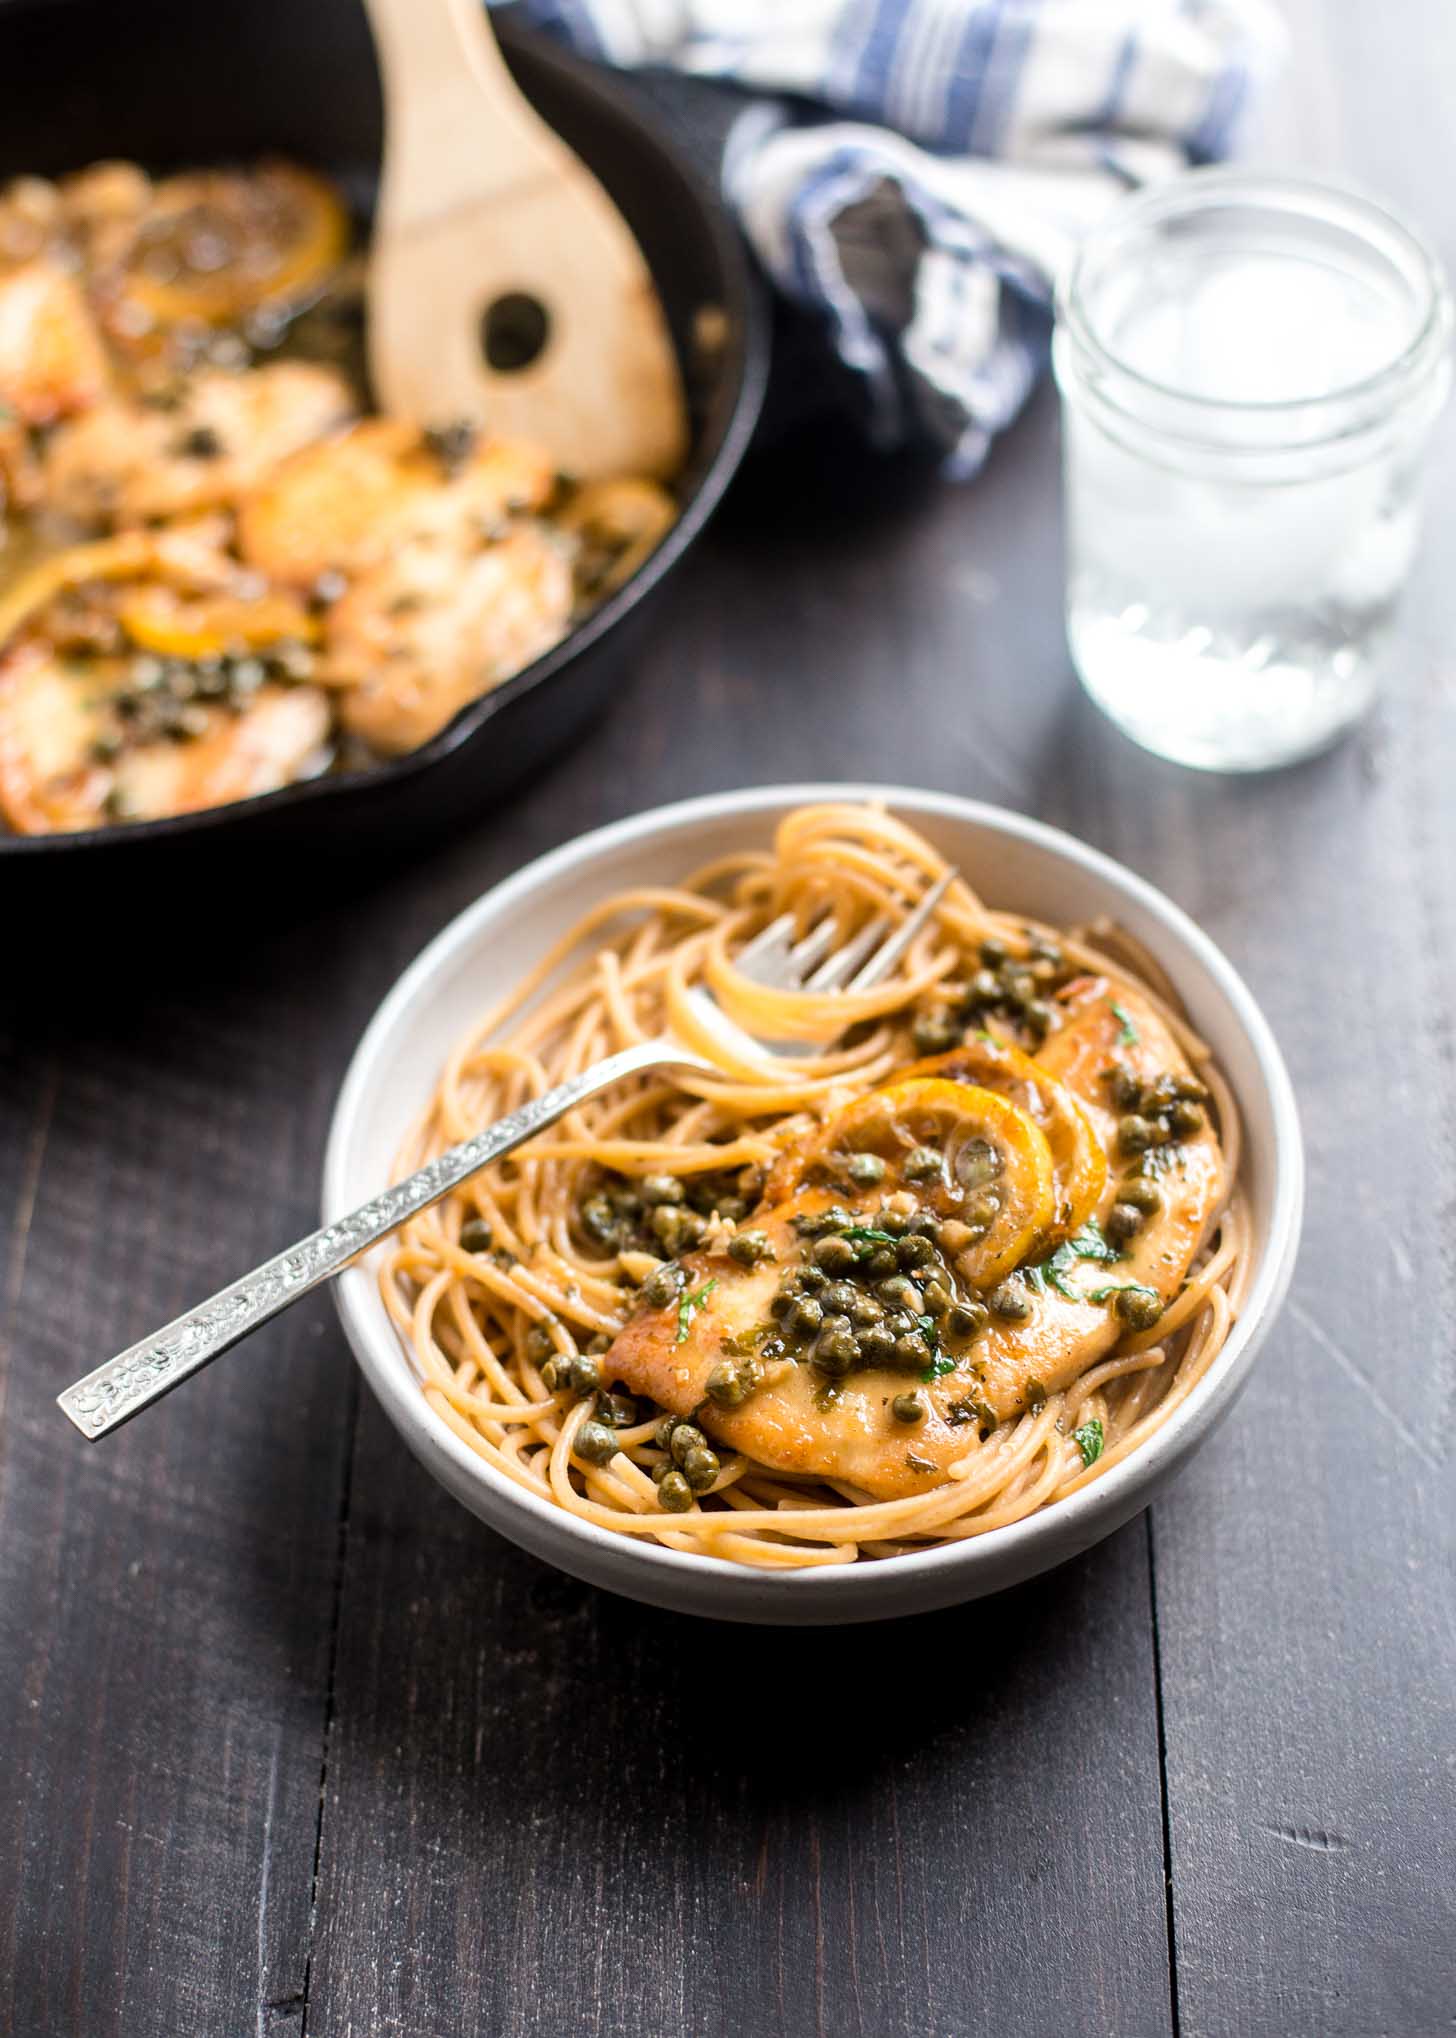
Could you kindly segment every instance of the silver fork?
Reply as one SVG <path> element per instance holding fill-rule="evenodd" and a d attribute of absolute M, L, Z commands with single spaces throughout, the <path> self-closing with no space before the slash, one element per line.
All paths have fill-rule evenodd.
<path fill-rule="evenodd" d="M 96 1369 L 58 1396 L 59 1407 L 89 1441 L 107 1435 L 328 1279 L 338 1274 L 399 1226 L 455 1190 L 483 1167 L 531 1139 L 576 1106 L 625 1078 L 650 1071 L 716 1073 L 712 1063 L 666 1034 L 626 1048 L 543 1094 L 442 1154 L 351 1213 L 323 1227 Z M 793 915 L 782 915 L 763 929 L 735 958 L 737 969 L 766 986 L 819 992 L 868 988 L 889 974 L 931 917 L 956 874 L 948 871 L 896 929 L 881 915 L 836 950 L 832 918 L 824 917 L 796 942 Z M 810 1052 L 802 1044 L 758 1042 L 724 1014 L 707 992 L 691 992 L 698 1014 L 739 1050 Z"/>

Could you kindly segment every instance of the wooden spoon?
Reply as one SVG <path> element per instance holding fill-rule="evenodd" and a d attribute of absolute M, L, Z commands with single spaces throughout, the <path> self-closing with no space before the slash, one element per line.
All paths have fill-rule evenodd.
<path fill-rule="evenodd" d="M 677 360 L 649 270 L 631 231 L 596 179 L 528 105 L 507 70 L 480 0 L 366 0 L 385 88 L 385 153 L 368 288 L 370 374 L 381 409 L 435 425 L 468 418 L 547 446 L 563 470 L 587 478 L 629 473 L 671 477 L 682 465 L 688 441 Z M 540 346 L 524 366 L 511 363 Z"/>

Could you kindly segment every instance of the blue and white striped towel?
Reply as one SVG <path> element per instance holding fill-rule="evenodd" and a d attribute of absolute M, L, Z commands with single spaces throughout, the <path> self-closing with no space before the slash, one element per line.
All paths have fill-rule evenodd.
<path fill-rule="evenodd" d="M 524 0 L 523 12 L 585 54 L 623 67 L 662 66 L 744 87 L 757 96 L 734 127 L 724 161 L 724 186 L 761 261 L 783 293 L 823 313 L 840 357 L 863 381 L 869 430 L 879 445 L 930 440 L 960 475 L 979 468 L 992 438 L 1017 415 L 1047 357 L 1052 285 L 1076 238 L 1126 188 L 1226 154 L 1251 88 L 1281 61 L 1285 32 L 1271 0 Z"/>

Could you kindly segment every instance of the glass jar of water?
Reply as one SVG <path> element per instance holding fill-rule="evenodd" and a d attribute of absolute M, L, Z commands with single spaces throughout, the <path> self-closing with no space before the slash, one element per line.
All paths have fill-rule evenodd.
<path fill-rule="evenodd" d="M 1450 298 L 1436 258 L 1404 224 L 1363 197 L 1323 182 L 1235 170 L 1197 171 L 1125 202 L 1086 241 L 1059 296 L 1054 363 L 1064 402 L 1069 648 L 1087 692 L 1126 733 L 1149 750 L 1189 765 L 1233 772 L 1283 765 L 1328 745 L 1370 705 L 1418 534 L 1421 457 L 1449 387 Z"/>

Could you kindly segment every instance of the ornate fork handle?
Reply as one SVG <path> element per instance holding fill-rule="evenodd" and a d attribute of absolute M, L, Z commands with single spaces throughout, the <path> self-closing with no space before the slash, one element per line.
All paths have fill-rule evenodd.
<path fill-rule="evenodd" d="M 347 1215 L 317 1231 L 212 1296 L 209 1300 L 97 1368 L 58 1397 L 59 1406 L 86 1438 L 93 1440 L 108 1434 L 308 1292 L 335 1275 L 401 1225 L 455 1189 L 490 1162 L 530 1139 L 577 1105 L 623 1078 L 657 1068 L 705 1069 L 710 1065 L 665 1038 L 627 1048 L 543 1094 L 440 1156 Z"/>

